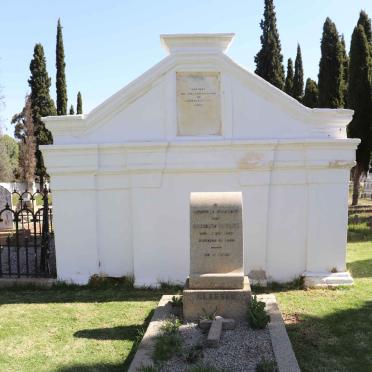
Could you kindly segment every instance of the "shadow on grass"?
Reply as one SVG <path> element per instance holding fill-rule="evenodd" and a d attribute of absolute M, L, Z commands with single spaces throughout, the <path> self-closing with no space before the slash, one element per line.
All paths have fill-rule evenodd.
<path fill-rule="evenodd" d="M 138 346 L 149 323 L 155 310 L 152 310 L 141 325 L 139 324 L 127 326 L 122 326 L 107 328 L 103 328 L 82 330 L 75 332 L 74 337 L 101 340 L 128 340 L 134 342 L 128 355 L 122 363 L 113 364 L 111 363 L 87 364 L 88 365 L 80 364 L 61 367 L 56 370 L 59 372 L 88 372 L 95 371 L 99 372 L 108 371 L 128 371 L 130 364 L 134 357 Z"/>
<path fill-rule="evenodd" d="M 57 369 L 56 371 L 59 372 L 112 372 L 121 371 L 119 372 L 127 371 L 129 367 L 125 367 L 124 364 L 114 364 L 104 363 L 101 363 L 97 364 L 90 364 L 86 365 L 82 364 L 75 365 L 62 367 Z"/>
<path fill-rule="evenodd" d="M 354 278 L 365 278 L 372 277 L 372 259 L 368 259 L 364 260 L 361 260 L 348 263 L 347 266 L 348 269 L 351 273 Z"/>
<path fill-rule="evenodd" d="M 372 361 L 370 352 L 372 349 L 372 316 L 372 301 L 367 301 L 360 307 L 337 311 L 329 315 L 322 317 L 317 317 L 300 314 L 291 314 L 289 317 L 289 323 L 286 327 L 302 371 L 372 371 Z"/>
<path fill-rule="evenodd" d="M 129 340 L 133 341 L 140 331 L 144 325 L 140 325 L 136 324 L 138 325 L 120 326 L 109 328 L 102 328 L 81 330 L 74 333 L 74 337 L 101 340 Z"/>
<path fill-rule="evenodd" d="M 9 304 L 35 304 L 58 303 L 90 303 L 96 302 L 100 303 L 107 302 L 112 302 L 131 301 L 135 302 L 140 301 L 158 301 L 163 293 L 158 290 L 122 290 L 114 288 L 110 289 L 70 288 L 59 289 L 61 288 L 39 289 L 34 288 L 30 289 L 9 288 L 7 289 L 0 289 L 0 305 Z"/>

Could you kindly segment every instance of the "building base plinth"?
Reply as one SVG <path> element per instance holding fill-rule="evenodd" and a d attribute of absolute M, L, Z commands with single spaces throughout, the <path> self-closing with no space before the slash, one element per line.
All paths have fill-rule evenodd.
<path fill-rule="evenodd" d="M 304 283 L 305 287 L 322 287 L 335 286 L 352 285 L 354 281 L 349 272 L 339 272 L 335 273 L 327 272 L 305 272 L 303 275 L 304 279 Z"/>
<path fill-rule="evenodd" d="M 244 286 L 240 289 L 189 289 L 188 279 L 183 294 L 183 313 L 184 319 L 189 321 L 211 316 L 218 315 L 227 318 L 241 319 L 246 318 L 248 308 L 251 298 L 251 287 L 247 275 L 244 279 Z"/>

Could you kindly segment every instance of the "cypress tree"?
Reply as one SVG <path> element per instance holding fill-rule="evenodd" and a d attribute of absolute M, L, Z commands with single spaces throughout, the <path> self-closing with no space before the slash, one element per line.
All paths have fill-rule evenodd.
<path fill-rule="evenodd" d="M 65 61 L 63 41 L 62 30 L 60 19 L 58 19 L 57 29 L 56 44 L 56 87 L 57 109 L 57 115 L 67 115 L 67 93 L 65 73 Z"/>
<path fill-rule="evenodd" d="M 83 113 L 82 102 L 82 97 L 80 91 L 79 91 L 77 95 L 77 104 L 76 108 L 77 106 L 76 114 L 81 114 Z"/>
<path fill-rule="evenodd" d="M 74 106 L 71 104 L 69 112 L 70 115 L 74 115 L 75 114 L 74 110 Z"/>
<path fill-rule="evenodd" d="M 371 20 L 366 12 L 362 10 L 360 13 L 360 15 L 357 24 L 363 26 L 364 30 L 367 40 L 368 44 L 372 42 L 372 33 Z"/>
<path fill-rule="evenodd" d="M 262 47 L 255 57 L 256 69 L 254 72 L 278 88 L 283 90 L 285 76 L 284 72 L 283 59 L 281 52 L 281 45 L 277 28 L 276 21 L 275 6 L 274 8 L 273 0 L 265 0 L 265 5 L 263 19 L 260 24 L 262 31 L 260 39 Z"/>
<path fill-rule="evenodd" d="M 349 58 L 346 49 L 344 36 L 342 33 L 341 38 L 341 49 L 343 65 L 343 83 L 342 81 L 343 87 L 343 93 L 344 107 L 348 107 L 347 93 L 348 87 L 348 80 L 349 62 Z"/>
<path fill-rule="evenodd" d="M 293 63 L 291 58 L 288 59 L 287 68 L 287 75 L 286 77 L 284 90 L 288 95 L 293 96 L 293 81 L 294 77 L 293 68 Z"/>
<path fill-rule="evenodd" d="M 324 108 L 339 108 L 344 106 L 343 97 L 343 66 L 341 44 L 335 24 L 327 16 L 323 29 L 323 33 L 321 43 L 321 57 L 319 65 L 318 85 L 319 91 L 319 107 Z"/>
<path fill-rule="evenodd" d="M 354 138 L 360 138 L 361 142 L 357 148 L 356 157 L 356 165 L 353 172 L 353 184 L 354 182 L 352 201 L 352 205 L 358 205 L 360 176 L 368 171 L 372 147 L 372 95 L 371 72 L 371 64 L 368 41 L 364 28 L 360 23 L 355 28 L 352 35 L 350 51 L 349 83 L 348 88 L 348 95 L 349 105 L 354 111 L 353 119 L 348 127 L 348 136 Z"/>
<path fill-rule="evenodd" d="M 293 87 L 293 97 L 299 101 L 300 103 L 303 97 L 304 81 L 304 76 L 302 58 L 301 49 L 299 44 L 298 43 L 297 49 L 297 53 L 295 61 L 295 69 Z"/>
<path fill-rule="evenodd" d="M 314 108 L 318 106 L 318 87 L 315 81 L 309 78 L 306 81 L 305 91 L 302 103 L 306 106 L 310 108 Z"/>
<path fill-rule="evenodd" d="M 48 75 L 46 67 L 46 61 L 42 44 L 35 44 L 33 58 L 31 61 L 30 66 L 31 75 L 28 81 L 31 91 L 31 103 L 32 117 L 34 125 L 34 132 L 36 139 L 36 166 L 35 175 L 39 177 L 40 186 L 43 187 L 45 178 L 47 175 L 41 151 L 39 149 L 39 145 L 51 144 L 53 141 L 50 131 L 45 128 L 45 124 L 41 121 L 41 117 L 55 115 L 56 111 L 53 100 L 51 99 L 49 91 L 51 83 L 51 80 Z"/>

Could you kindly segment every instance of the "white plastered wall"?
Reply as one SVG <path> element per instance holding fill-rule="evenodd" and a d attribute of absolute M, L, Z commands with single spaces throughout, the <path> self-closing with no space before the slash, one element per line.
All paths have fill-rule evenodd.
<path fill-rule="evenodd" d="M 137 285 L 155 285 L 161 281 L 184 282 L 189 272 L 189 193 L 196 191 L 241 191 L 243 195 L 244 262 L 245 272 L 254 281 L 287 281 L 304 274 L 321 282 L 334 271 L 345 272 L 348 176 L 350 168 L 354 163 L 357 140 L 346 139 L 346 126 L 352 116 L 351 110 L 310 110 L 234 62 L 214 45 L 223 37 L 218 35 L 205 38 L 203 47 L 172 50 L 170 55 L 128 86 L 124 88 L 87 115 L 45 118 L 46 125 L 54 135 L 54 145 L 42 148 L 52 185 L 58 279 L 84 283 L 95 273 L 113 276 L 134 275 Z M 221 75 L 221 135 L 205 137 L 197 136 L 177 137 L 176 71 L 218 71 Z M 180 35 L 175 43 L 185 39 L 191 45 L 199 37 Z M 351 281 L 347 273 L 341 275 L 339 281 Z"/>

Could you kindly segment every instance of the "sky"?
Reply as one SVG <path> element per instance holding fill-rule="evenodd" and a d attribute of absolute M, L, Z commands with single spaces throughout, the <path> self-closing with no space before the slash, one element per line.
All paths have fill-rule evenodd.
<path fill-rule="evenodd" d="M 251 71 L 255 70 L 254 57 L 260 48 L 260 21 L 263 15 L 264 0 L 232 0 L 228 2 L 220 0 L 67 0 L 60 1 L 45 0 L 2 0 L 0 16 L 0 85 L 5 104 L 0 113 L 4 133 L 12 135 L 14 130 L 10 122 L 12 116 L 23 109 L 25 95 L 29 92 L 28 79 L 30 74 L 29 67 L 35 43 L 43 43 L 49 75 L 52 79 L 51 94 L 55 100 L 55 49 L 57 19 L 62 19 L 68 98 L 68 107 L 72 104 L 76 107 L 76 97 L 78 90 L 82 93 L 84 114 L 89 111 L 165 57 L 165 51 L 161 48 L 159 35 L 166 33 L 195 33 L 234 32 L 236 36 L 228 52 L 230 57 Z M 289 57 L 295 59 L 297 43 L 301 44 L 305 78 L 310 77 L 317 81 L 321 37 L 323 24 L 327 16 L 335 22 L 339 33 L 343 33 L 349 50 L 351 34 L 362 8 L 372 17 L 372 0 L 274 0 L 285 67 Z"/>

